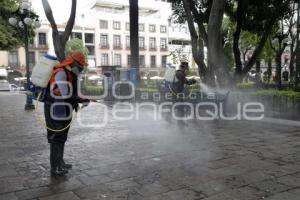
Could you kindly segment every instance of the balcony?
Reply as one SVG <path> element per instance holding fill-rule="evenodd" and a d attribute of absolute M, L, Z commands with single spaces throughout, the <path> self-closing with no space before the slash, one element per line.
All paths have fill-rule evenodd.
<path fill-rule="evenodd" d="M 8 66 L 12 68 L 17 69 L 19 66 L 19 61 L 15 62 L 8 62 Z"/>
<path fill-rule="evenodd" d="M 100 49 L 109 49 L 109 47 L 110 49 L 109 44 L 101 44 L 99 45 Z"/>
<path fill-rule="evenodd" d="M 120 44 L 118 45 L 114 45 L 113 48 L 115 50 L 122 50 L 122 45 Z"/>
<path fill-rule="evenodd" d="M 29 44 L 29 48 L 31 49 L 38 50 L 48 50 L 49 49 L 48 44 Z"/>
<path fill-rule="evenodd" d="M 160 47 L 160 51 L 164 51 L 164 52 L 169 50 L 168 47 L 164 46 L 165 47 Z"/>
<path fill-rule="evenodd" d="M 150 51 L 157 51 L 157 48 L 154 46 L 151 47 L 150 45 L 149 50 Z"/>
<path fill-rule="evenodd" d="M 139 46 L 139 50 L 143 51 L 147 50 L 147 47 L 145 46 Z"/>

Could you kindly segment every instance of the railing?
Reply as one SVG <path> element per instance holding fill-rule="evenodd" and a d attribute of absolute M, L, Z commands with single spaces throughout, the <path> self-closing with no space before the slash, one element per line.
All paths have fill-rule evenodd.
<path fill-rule="evenodd" d="M 160 51 L 168 51 L 168 47 L 160 47 Z"/>
<path fill-rule="evenodd" d="M 114 44 L 113 49 L 117 50 L 121 50 L 122 49 L 122 45 L 121 44 L 119 45 L 115 45 Z"/>
<path fill-rule="evenodd" d="M 141 51 L 147 50 L 147 47 L 145 46 L 139 46 L 139 50 L 143 50 Z"/>
<path fill-rule="evenodd" d="M 29 44 L 29 48 L 34 49 L 49 49 L 48 44 Z"/>
<path fill-rule="evenodd" d="M 99 45 L 100 49 L 109 49 L 109 44 L 104 45 L 102 44 Z"/>
<path fill-rule="evenodd" d="M 153 46 L 151 47 L 150 45 L 149 50 L 152 51 L 156 51 L 157 49 L 157 48 Z"/>

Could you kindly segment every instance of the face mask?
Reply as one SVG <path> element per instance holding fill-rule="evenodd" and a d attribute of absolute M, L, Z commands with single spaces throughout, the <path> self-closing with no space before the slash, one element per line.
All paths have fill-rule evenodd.
<path fill-rule="evenodd" d="M 83 69 L 79 66 L 75 66 L 73 67 L 72 68 L 72 72 L 78 76 L 82 71 Z"/>

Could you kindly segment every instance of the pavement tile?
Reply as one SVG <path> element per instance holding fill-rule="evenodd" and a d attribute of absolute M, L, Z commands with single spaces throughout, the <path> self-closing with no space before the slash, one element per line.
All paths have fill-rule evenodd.
<path fill-rule="evenodd" d="M 245 200 L 267 199 L 274 200 L 293 200 L 300 196 L 300 151 L 299 128 L 277 124 L 268 125 L 263 122 L 231 121 L 219 121 L 208 122 L 194 121 L 186 122 L 184 127 L 174 120 L 167 120 L 155 121 L 150 119 L 146 111 L 141 115 L 143 119 L 138 121 L 133 120 L 124 122 L 109 118 L 108 125 L 102 128 L 87 128 L 81 127 L 75 122 L 71 129 L 66 147 L 66 160 L 73 164 L 73 168 L 65 178 L 58 178 L 54 179 L 49 177 L 49 146 L 46 139 L 46 130 L 38 124 L 34 112 L 24 112 L 24 96 L 18 94 L 0 93 L 0 105 L 8 105 L 0 107 L 0 113 L 9 113 L 9 115 L 0 115 L 0 122 L 6 126 L 0 126 L 0 200 L 31 199 L 47 200 L 58 199 L 109 200 L 113 199 L 152 200 Z M 93 104 L 82 113 L 86 115 L 86 120 L 94 118 L 96 114 L 102 114 L 99 104 Z M 38 112 L 43 116 L 42 104 Z"/>
<path fill-rule="evenodd" d="M 138 193 L 144 196 L 151 196 L 159 194 L 164 193 L 170 190 L 170 189 L 158 183 L 154 183 L 150 184 L 142 185 L 142 186 L 137 188 Z"/>
<path fill-rule="evenodd" d="M 0 200 L 18 200 L 18 197 L 13 193 L 8 193 L 4 194 L 1 195 L 0 193 Z"/>
<path fill-rule="evenodd" d="M 249 186 L 252 187 L 258 190 L 266 192 L 272 194 L 274 194 L 286 191 L 290 189 L 292 189 L 292 187 L 288 186 L 276 181 L 277 180 L 266 180 L 264 181 L 253 183 Z"/>
<path fill-rule="evenodd" d="M 61 193 L 45 197 L 41 198 L 38 199 L 40 200 L 80 200 L 80 198 L 74 194 L 74 193 L 70 191 L 70 192 Z"/>
<path fill-rule="evenodd" d="M 53 194 L 53 191 L 51 190 L 47 187 L 37 187 L 39 188 L 28 189 L 30 190 L 25 190 L 17 192 L 16 193 L 15 195 L 17 196 L 19 200 L 26 200 L 40 197 L 47 196 Z"/>

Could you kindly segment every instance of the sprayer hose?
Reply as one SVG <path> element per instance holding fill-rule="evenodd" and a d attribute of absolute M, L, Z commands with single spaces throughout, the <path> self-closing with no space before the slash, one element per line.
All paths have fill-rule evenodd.
<path fill-rule="evenodd" d="M 38 110 L 39 100 L 42 94 L 42 91 L 40 91 L 37 98 L 36 103 L 36 109 L 35 111 L 36 117 L 42 126 L 46 127 L 49 130 L 53 132 L 59 133 L 57 132 L 62 132 L 69 128 L 73 122 L 74 118 L 75 118 L 77 114 L 75 111 L 75 114 L 73 114 L 71 122 L 65 127 L 61 129 L 53 129 L 47 126 L 47 124 L 42 121 L 44 120 L 40 120 L 42 119 L 38 116 Z"/>

